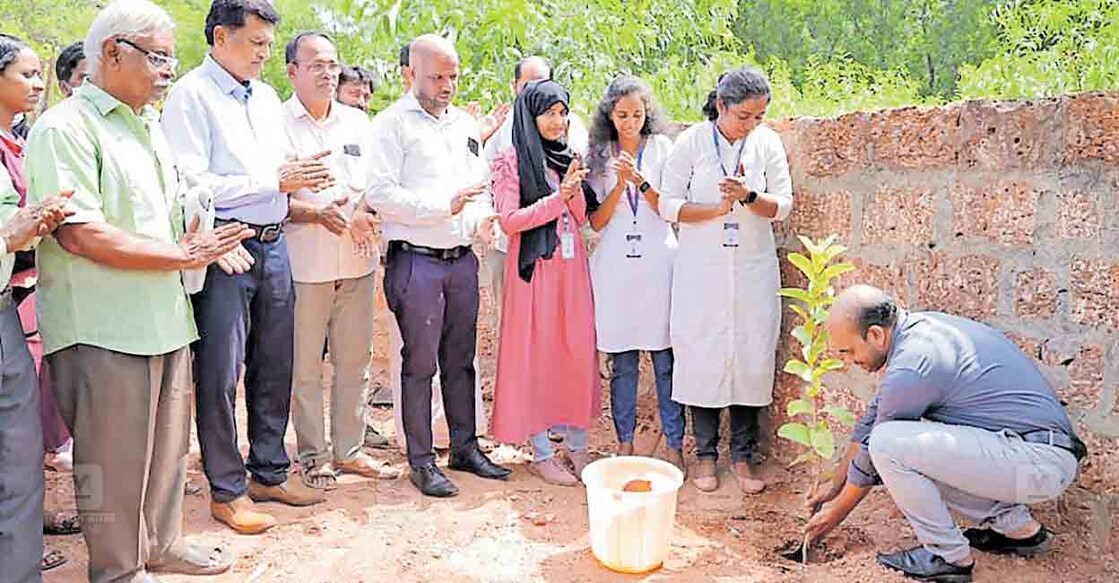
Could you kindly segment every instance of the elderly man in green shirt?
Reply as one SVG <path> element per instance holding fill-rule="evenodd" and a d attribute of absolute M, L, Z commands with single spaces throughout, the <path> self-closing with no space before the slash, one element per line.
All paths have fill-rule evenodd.
<path fill-rule="evenodd" d="M 54 379 L 60 412 L 75 438 L 75 494 L 89 556 L 88 575 L 92 582 L 147 581 L 149 572 L 216 574 L 228 569 L 232 561 L 226 553 L 181 541 L 181 516 L 190 413 L 191 376 L 189 344 L 198 337 L 179 271 L 208 266 L 254 232 L 236 224 L 199 234 L 196 223 L 184 232 L 177 175 L 152 103 L 162 98 L 174 75 L 173 21 L 164 11 L 147 0 L 118 0 L 101 11 L 91 25 L 83 45 L 92 77 L 71 98 L 44 114 L 31 131 L 26 155 L 30 198 L 39 199 L 67 188 L 74 191 L 70 203 L 76 212 L 39 248 L 39 325 Z"/>

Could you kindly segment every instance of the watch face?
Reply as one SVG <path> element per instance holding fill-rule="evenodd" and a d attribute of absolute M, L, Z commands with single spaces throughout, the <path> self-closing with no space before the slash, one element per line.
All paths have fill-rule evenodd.
<path fill-rule="evenodd" d="M 643 181 L 639 187 L 640 192 L 644 193 L 648 191 L 651 187 L 651 184 L 646 181 Z"/>

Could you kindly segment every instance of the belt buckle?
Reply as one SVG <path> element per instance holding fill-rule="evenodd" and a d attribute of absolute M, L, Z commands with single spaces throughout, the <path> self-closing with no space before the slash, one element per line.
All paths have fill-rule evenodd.
<path fill-rule="evenodd" d="M 1054 446 L 1054 431 L 1052 430 L 1048 430 L 1048 445 L 1050 446 Z"/>
<path fill-rule="evenodd" d="M 268 243 L 273 242 L 278 239 L 282 229 L 282 225 L 269 225 L 261 227 L 258 237 L 261 242 Z"/>

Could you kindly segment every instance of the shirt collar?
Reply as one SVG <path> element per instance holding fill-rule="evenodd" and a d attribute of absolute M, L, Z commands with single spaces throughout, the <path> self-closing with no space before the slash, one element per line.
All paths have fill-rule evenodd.
<path fill-rule="evenodd" d="M 250 80 L 243 82 L 238 80 L 234 77 L 215 60 L 211 55 L 207 54 L 204 58 L 201 66 L 204 73 L 214 81 L 224 94 L 231 95 L 243 101 L 247 101 L 252 93 L 252 81 Z"/>
<path fill-rule="evenodd" d="M 309 113 L 304 105 L 294 93 L 284 104 L 289 114 L 296 119 L 306 118 L 311 123 L 322 125 L 326 125 L 335 121 L 339 115 L 339 108 L 345 106 L 339 102 L 332 100 L 326 117 L 322 120 L 317 120 Z"/>
<path fill-rule="evenodd" d="M 418 112 L 430 119 L 439 123 L 447 123 L 453 120 L 453 116 L 457 110 L 453 106 L 449 106 L 442 116 L 436 117 L 432 115 L 422 107 L 417 98 L 413 93 L 409 92 L 401 98 L 405 109 L 409 111 L 413 111 Z"/>
<path fill-rule="evenodd" d="M 132 108 L 93 83 L 88 82 L 75 89 L 76 95 L 87 100 L 92 104 L 102 117 L 108 116 L 113 111 L 121 107 L 130 114 L 134 114 Z M 139 117 L 147 123 L 158 119 L 158 114 L 152 106 L 146 104 L 140 111 Z"/>
<path fill-rule="evenodd" d="M 903 309 L 898 308 L 896 321 L 890 333 L 890 346 L 887 352 L 886 363 L 891 362 L 896 352 L 900 336 L 905 329 L 911 325 L 909 312 Z"/>

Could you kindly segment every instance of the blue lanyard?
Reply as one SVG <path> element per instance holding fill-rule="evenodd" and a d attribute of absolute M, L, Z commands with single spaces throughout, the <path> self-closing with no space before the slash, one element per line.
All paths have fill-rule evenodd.
<path fill-rule="evenodd" d="M 721 151 L 719 145 L 717 129 L 717 122 L 711 121 L 712 133 L 712 137 L 719 168 L 724 178 L 729 177 L 722 160 L 721 155 Z M 737 171 L 744 149 L 746 138 L 741 138 L 737 154 L 734 160 L 735 164 L 734 175 L 738 176 Z"/>
<path fill-rule="evenodd" d="M 635 224 L 638 210 L 639 195 L 634 187 L 626 182 L 625 188 L 627 199 L 633 215 Z M 637 168 L 639 172 L 642 167 L 644 150 L 646 143 L 643 137 L 638 150 L 637 161 Z M 616 154 L 620 153 L 620 146 L 615 143 L 615 150 Z"/>

